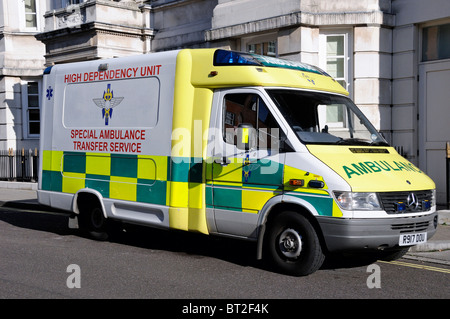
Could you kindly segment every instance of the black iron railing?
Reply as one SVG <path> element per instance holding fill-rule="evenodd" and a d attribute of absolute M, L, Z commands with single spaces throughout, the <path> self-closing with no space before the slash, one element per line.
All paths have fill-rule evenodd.
<path fill-rule="evenodd" d="M 38 178 L 38 164 L 39 162 L 38 157 L 39 153 L 37 149 L 31 150 L 32 149 L 27 150 L 23 149 L 19 150 L 14 150 L 11 148 L 7 150 L 0 150 L 0 180 L 7 181 L 30 182 L 37 182 Z"/>

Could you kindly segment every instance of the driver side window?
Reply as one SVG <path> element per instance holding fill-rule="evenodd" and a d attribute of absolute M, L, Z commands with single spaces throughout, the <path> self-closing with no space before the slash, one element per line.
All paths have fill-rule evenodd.
<path fill-rule="evenodd" d="M 235 132 L 240 124 L 250 124 L 256 130 L 258 139 L 257 144 L 258 149 L 269 149 L 279 143 L 279 139 L 280 129 L 278 124 L 273 116 L 270 112 L 263 100 L 259 95 L 252 93 L 230 93 L 225 96 L 223 104 L 223 138 L 226 143 L 237 145 L 236 135 Z"/>

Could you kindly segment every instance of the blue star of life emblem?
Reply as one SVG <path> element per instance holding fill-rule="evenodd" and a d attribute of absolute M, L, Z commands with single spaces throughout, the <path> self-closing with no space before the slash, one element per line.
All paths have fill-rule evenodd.
<path fill-rule="evenodd" d="M 53 96 L 53 90 L 51 86 L 49 86 L 49 87 L 46 91 L 46 97 L 49 101 Z"/>

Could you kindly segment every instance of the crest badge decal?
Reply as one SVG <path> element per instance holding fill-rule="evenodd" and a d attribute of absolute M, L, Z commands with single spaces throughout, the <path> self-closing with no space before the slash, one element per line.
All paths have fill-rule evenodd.
<path fill-rule="evenodd" d="M 111 90 L 111 84 L 107 84 L 107 88 L 104 92 L 102 98 L 94 98 L 93 101 L 98 107 L 102 109 L 102 117 L 105 121 L 105 125 L 109 125 L 109 120 L 111 119 L 113 111 L 113 108 L 117 106 L 121 103 L 124 98 L 125 97 L 114 97 L 113 90 Z"/>

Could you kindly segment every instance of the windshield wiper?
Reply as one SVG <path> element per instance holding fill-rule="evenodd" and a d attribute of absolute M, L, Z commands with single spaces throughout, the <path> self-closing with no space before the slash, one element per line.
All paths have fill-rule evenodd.
<path fill-rule="evenodd" d="M 389 144 L 387 142 L 383 141 L 375 141 L 371 143 L 370 142 L 370 146 L 389 146 Z"/>
<path fill-rule="evenodd" d="M 356 138 L 351 138 L 343 139 L 341 138 L 340 140 L 335 143 L 335 144 L 340 145 L 360 145 L 379 146 L 389 146 L 389 144 L 387 142 L 383 141 L 379 141 L 369 142 L 368 140 Z"/>
<path fill-rule="evenodd" d="M 340 140 L 335 143 L 335 144 L 340 145 L 372 145 L 371 143 L 366 140 L 357 138 L 351 138 L 343 139 L 341 138 Z"/>

